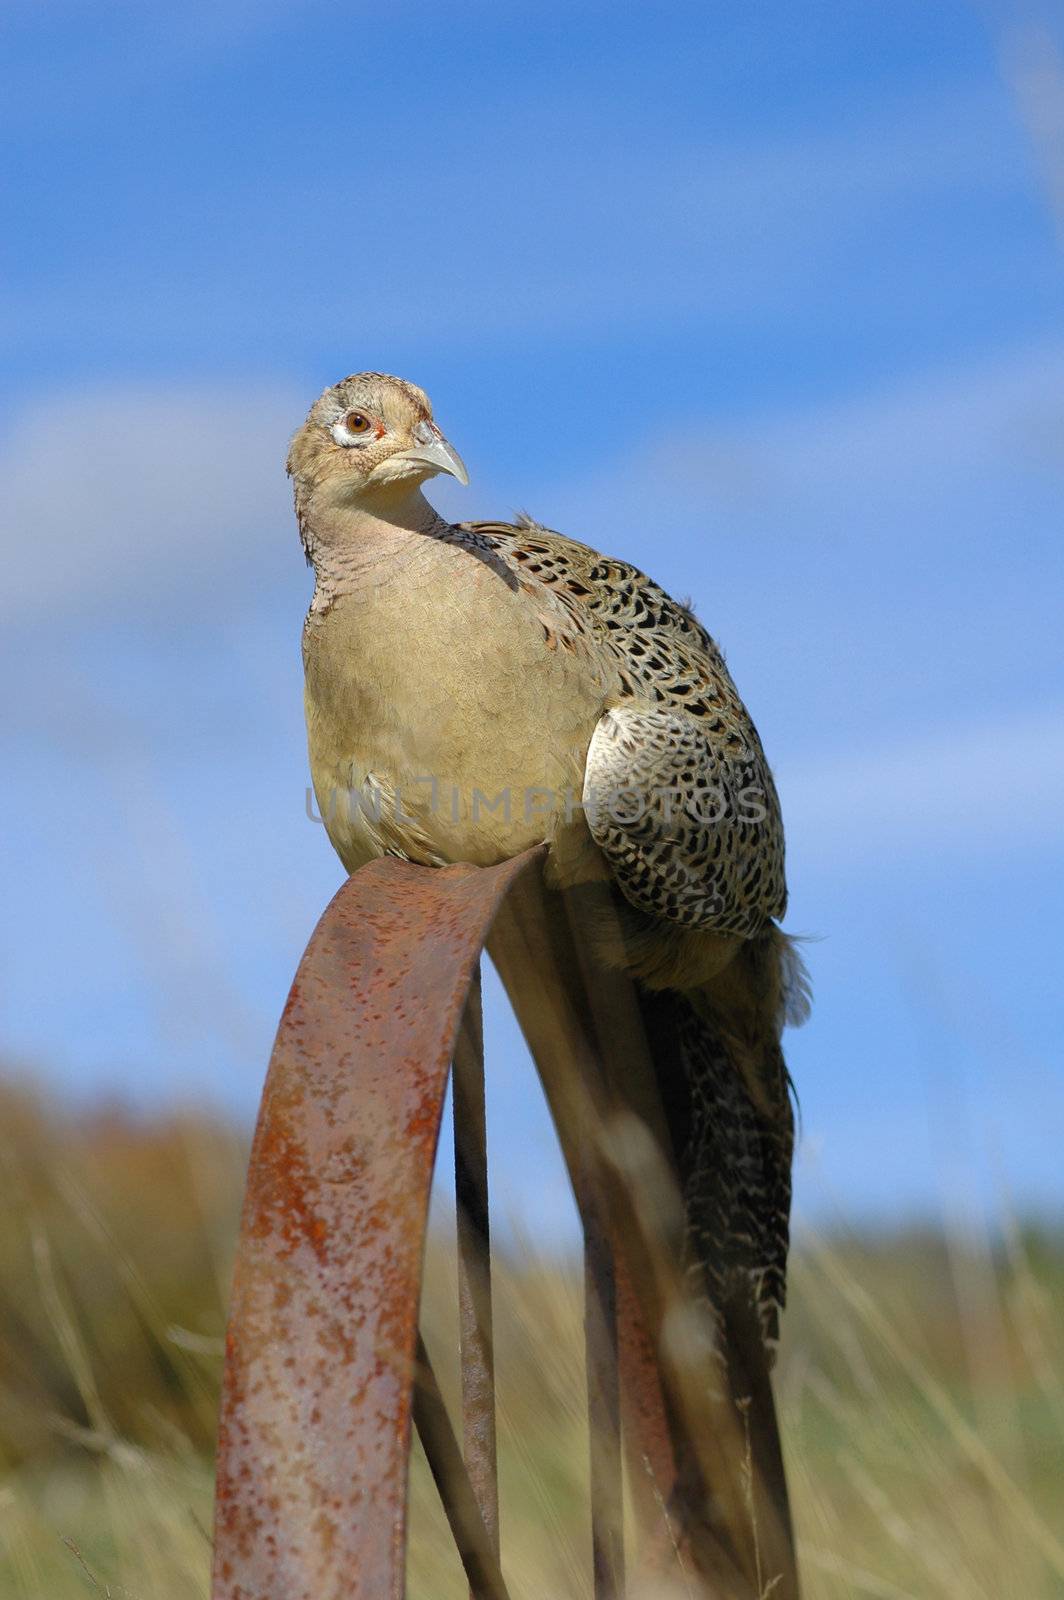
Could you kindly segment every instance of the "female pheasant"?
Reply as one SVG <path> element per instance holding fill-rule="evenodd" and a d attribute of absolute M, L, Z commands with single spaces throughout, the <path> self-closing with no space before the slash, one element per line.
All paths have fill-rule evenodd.
<path fill-rule="evenodd" d="M 348 871 L 385 852 L 427 864 L 492 864 L 546 841 L 552 880 L 563 888 L 595 878 L 608 881 L 620 916 L 621 939 L 600 954 L 630 971 L 642 995 L 685 1200 L 690 1247 L 717 1310 L 738 1298 L 757 1313 L 766 1343 L 775 1343 L 785 1287 L 793 1126 L 780 1033 L 805 1008 L 805 978 L 779 922 L 786 908 L 783 835 L 777 795 L 761 744 L 717 647 L 692 614 L 637 569 L 529 521 L 449 524 L 420 492 L 426 479 L 444 471 L 468 482 L 461 460 L 436 427 L 427 396 L 410 382 L 363 372 L 324 391 L 293 441 L 288 460 L 300 533 L 317 581 L 304 628 L 305 701 L 312 780 L 330 838 Z"/>

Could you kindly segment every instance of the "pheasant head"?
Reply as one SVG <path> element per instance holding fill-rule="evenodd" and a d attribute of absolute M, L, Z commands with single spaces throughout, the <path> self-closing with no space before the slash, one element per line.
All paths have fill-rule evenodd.
<path fill-rule="evenodd" d="M 324 509 L 347 506 L 371 509 L 408 496 L 433 475 L 449 473 L 465 484 L 469 481 L 463 462 L 435 424 L 428 398 L 420 388 L 399 378 L 368 371 L 348 377 L 324 391 L 312 407 L 305 423 L 293 439 L 286 469 L 294 482 L 297 510 L 305 510 L 312 499 Z"/>

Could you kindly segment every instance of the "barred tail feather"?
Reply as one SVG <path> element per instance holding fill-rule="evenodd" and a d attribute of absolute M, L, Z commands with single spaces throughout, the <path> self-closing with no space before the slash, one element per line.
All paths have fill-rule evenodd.
<path fill-rule="evenodd" d="M 690 1260 L 719 1319 L 725 1308 L 742 1300 L 756 1313 L 766 1347 L 774 1352 L 785 1302 L 794 1124 L 787 1073 L 779 1040 L 778 1003 L 764 985 L 766 952 L 750 950 L 742 971 L 723 982 L 687 995 L 675 992 L 643 993 L 643 1006 L 684 1199 Z"/>

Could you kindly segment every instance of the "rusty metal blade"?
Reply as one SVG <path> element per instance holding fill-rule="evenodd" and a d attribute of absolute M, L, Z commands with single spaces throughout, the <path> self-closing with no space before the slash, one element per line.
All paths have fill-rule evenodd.
<path fill-rule="evenodd" d="M 418 1303 L 429 1192 L 446 1082 L 465 1000 L 487 929 L 510 886 L 543 855 L 537 850 L 490 869 L 458 866 L 429 871 L 392 858 L 373 862 L 344 883 L 316 928 L 292 985 L 272 1055 L 251 1157 L 229 1321 L 219 1440 L 212 1596 L 224 1600 L 402 1600 L 404 1577 L 407 1478 Z"/>
<path fill-rule="evenodd" d="M 744 1417 L 724 1393 L 723 1374 L 713 1354 L 712 1323 L 686 1283 L 677 1243 L 682 1214 L 646 1043 L 634 1031 L 618 1036 L 612 1009 L 581 970 L 590 940 L 574 940 L 560 897 L 545 892 L 540 875 L 529 874 L 515 889 L 494 927 L 489 946 L 536 1060 L 582 1214 L 601 1188 L 618 1276 L 622 1358 L 627 1362 L 626 1383 L 639 1385 L 633 1417 L 642 1427 L 638 1450 L 651 1475 L 658 1504 L 681 1509 L 685 1544 L 710 1591 L 752 1600 L 762 1591 L 760 1550 L 772 1551 L 767 1571 L 781 1600 L 798 1594 L 788 1531 L 758 1484 L 751 1499 L 745 1490 L 751 1445 Z M 617 977 L 600 969 L 597 984 L 609 990 Z M 756 1396 L 771 1398 L 766 1379 Z M 595 1167 L 595 1184 L 588 1184 L 588 1166 Z"/>
<path fill-rule="evenodd" d="M 455 1050 L 452 1072 L 459 1319 L 464 1456 L 468 1472 L 496 1558 L 499 1553 L 499 1521 L 489 1207 L 481 991 L 479 969 L 472 983 Z"/>

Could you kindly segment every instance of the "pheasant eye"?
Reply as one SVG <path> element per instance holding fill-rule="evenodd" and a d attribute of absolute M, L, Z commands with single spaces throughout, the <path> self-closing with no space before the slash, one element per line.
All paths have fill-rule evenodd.
<path fill-rule="evenodd" d="M 364 435 L 370 431 L 371 425 L 369 418 L 364 413 L 353 411 L 347 414 L 344 420 L 344 425 L 347 432 L 353 435 Z"/>

